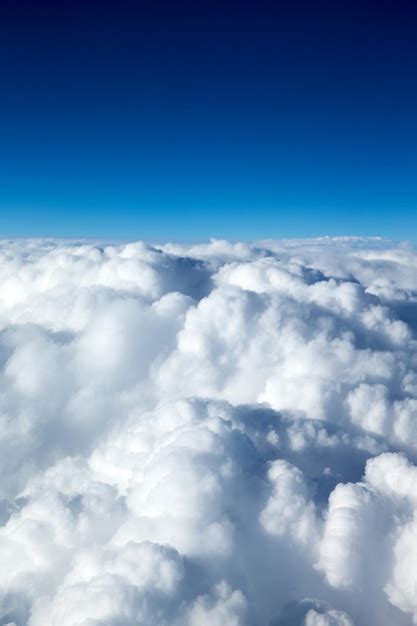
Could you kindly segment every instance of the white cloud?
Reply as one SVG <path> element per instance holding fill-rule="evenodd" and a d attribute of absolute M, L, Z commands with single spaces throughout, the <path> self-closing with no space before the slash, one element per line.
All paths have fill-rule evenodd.
<path fill-rule="evenodd" d="M 417 556 L 417 342 L 417 255 L 412 246 L 377 240 L 343 238 L 285 242 L 233 243 L 213 240 L 209 244 L 152 246 L 142 243 L 117 245 L 44 241 L 3 242 L 0 246 L 0 581 L 0 625 L 33 626 L 346 626 L 404 626 L 417 622 L 417 579 L 414 573 Z"/>
<path fill-rule="evenodd" d="M 324 613 L 318 613 L 312 608 L 307 614 L 305 620 L 305 626 L 354 626 L 352 621 L 346 613 L 338 611 L 331 610 Z"/>

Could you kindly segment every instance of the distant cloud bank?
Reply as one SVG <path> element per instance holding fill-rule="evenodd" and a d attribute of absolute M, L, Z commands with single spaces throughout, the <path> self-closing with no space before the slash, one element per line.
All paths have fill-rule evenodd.
<path fill-rule="evenodd" d="M 417 620 L 417 252 L 412 246 L 376 239 L 326 238 L 302 241 L 270 241 L 251 244 L 216 241 L 200 245 L 131 243 L 119 245 L 45 241 L 8 241 L 0 244 L 0 625 L 35 626 L 408 626 Z"/>

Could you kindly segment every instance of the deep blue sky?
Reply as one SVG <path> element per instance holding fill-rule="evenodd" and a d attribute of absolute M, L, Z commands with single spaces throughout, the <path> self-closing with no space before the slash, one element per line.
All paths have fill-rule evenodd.
<path fill-rule="evenodd" d="M 291 237 L 340 234 L 382 235 L 417 240 L 417 6 L 412 2 L 297 2 L 126 2 L 2 2 L 0 12 L 0 235 L 172 239 Z"/>

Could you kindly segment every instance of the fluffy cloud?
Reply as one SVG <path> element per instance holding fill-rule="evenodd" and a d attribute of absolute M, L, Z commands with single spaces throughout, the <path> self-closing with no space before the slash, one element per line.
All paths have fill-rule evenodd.
<path fill-rule="evenodd" d="M 45 626 L 403 626 L 417 623 L 417 417 L 417 255 L 411 246 L 378 240 L 340 238 L 251 244 L 217 241 L 193 246 L 40 241 L 10 241 L 0 244 L 0 564 L 0 625 Z"/>

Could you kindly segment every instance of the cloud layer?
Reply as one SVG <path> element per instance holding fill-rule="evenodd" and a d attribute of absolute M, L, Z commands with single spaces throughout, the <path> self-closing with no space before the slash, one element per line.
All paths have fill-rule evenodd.
<path fill-rule="evenodd" d="M 199 245 L 130 243 L 121 245 L 47 241 L 4 241 L 0 246 L 0 625 L 45 626 L 404 626 L 417 623 L 417 258 L 414 248 L 381 240 L 342 238 L 248 244 L 217 241 Z"/>

